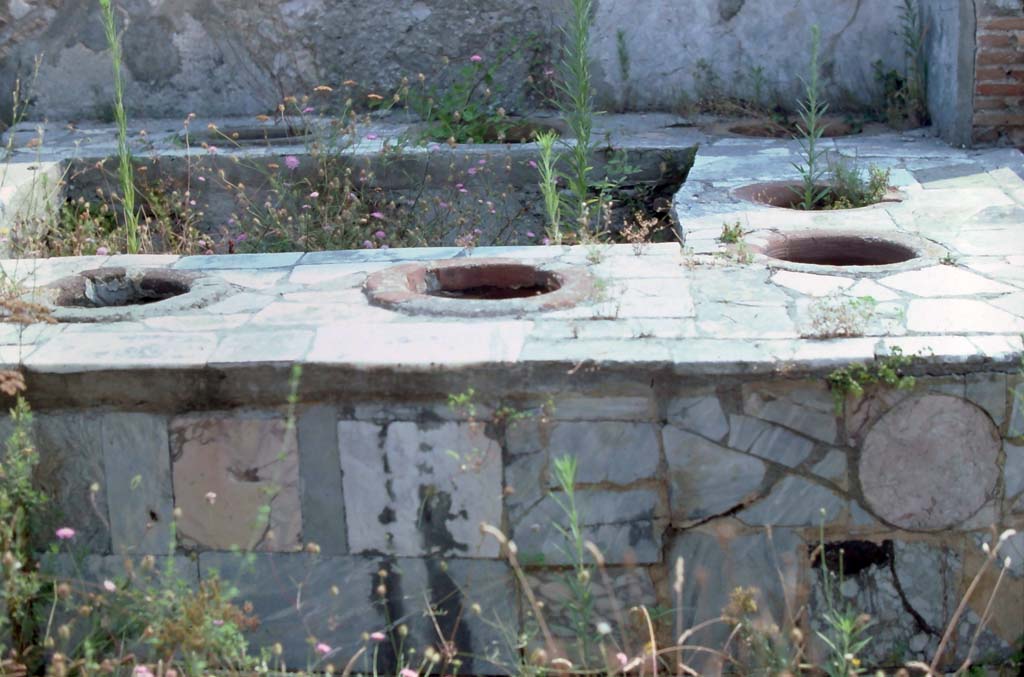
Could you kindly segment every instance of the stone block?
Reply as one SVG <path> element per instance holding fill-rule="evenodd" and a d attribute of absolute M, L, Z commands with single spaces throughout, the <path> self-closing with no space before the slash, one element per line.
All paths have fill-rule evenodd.
<path fill-rule="evenodd" d="M 685 431 L 693 432 L 715 441 L 721 441 L 729 432 L 729 424 L 719 399 L 712 391 L 707 394 L 675 398 L 669 402 L 667 409 L 667 416 L 668 422 Z"/>
<path fill-rule="evenodd" d="M 618 490 L 602 488 L 584 488 L 576 490 L 576 501 L 584 538 L 596 544 L 610 564 L 656 563 L 661 560 L 662 534 L 667 522 L 667 510 L 660 492 L 652 488 L 637 488 Z M 558 492 L 545 494 L 538 502 L 523 511 L 519 519 L 511 522 L 513 538 L 518 546 L 521 561 L 533 565 L 545 564 L 556 565 L 573 563 L 567 545 L 552 524 L 567 525 L 567 517 L 554 498 L 564 502 L 564 495 Z"/>
<path fill-rule="evenodd" d="M 768 495 L 736 514 L 737 519 L 751 526 L 796 527 L 812 527 L 823 523 L 830 524 L 840 520 L 843 516 L 847 503 L 846 498 L 820 484 L 799 476 L 790 476 L 784 478 L 776 484 Z"/>
<path fill-rule="evenodd" d="M 656 477 L 660 462 L 660 437 L 658 427 L 650 423 L 635 423 L 608 421 L 594 421 L 577 423 L 563 422 L 554 426 L 549 439 L 548 451 L 552 458 L 569 454 L 575 456 L 578 462 L 577 483 L 596 483 L 627 484 Z M 552 475 L 547 483 L 552 487 L 558 486 L 556 480 Z"/>
<path fill-rule="evenodd" d="M 592 601 L 592 611 L 586 631 L 588 636 L 595 636 L 595 625 L 606 622 L 612 631 L 604 640 L 606 655 L 621 650 L 629 656 L 640 655 L 640 650 L 649 640 L 649 634 L 642 616 L 629 612 L 633 607 L 644 606 L 651 612 L 658 604 L 656 589 L 650 570 L 644 567 L 610 567 L 603 571 L 593 570 L 589 590 Z M 583 648 L 578 640 L 579 635 L 578 620 L 571 607 L 575 600 L 569 578 L 576 574 L 571 570 L 537 570 L 528 571 L 527 580 L 535 596 L 543 605 L 543 613 L 557 645 L 575 665 L 583 665 Z M 598 642 L 593 642 L 588 648 L 586 663 L 592 666 L 603 664 Z M 533 622 L 533 610 L 524 602 L 522 610 L 524 626 Z M 533 643 L 538 647 L 543 647 L 538 636 Z"/>
<path fill-rule="evenodd" d="M 701 520 L 730 511 L 755 499 L 761 491 L 765 476 L 765 464 L 754 457 L 727 449 L 694 434 L 669 425 L 663 431 L 666 459 L 668 464 L 670 508 L 673 523 L 677 524 Z"/>
<path fill-rule="evenodd" d="M 35 475 L 36 485 L 50 498 L 43 511 L 43 518 L 34 536 L 37 548 L 46 549 L 55 537 L 55 530 L 60 527 L 72 527 L 76 533 L 72 546 L 97 554 L 109 554 L 111 541 L 108 503 L 103 432 L 104 416 L 100 414 L 89 414 L 73 412 L 56 412 L 33 415 L 33 437 L 40 459 Z M 1 439 L 6 440 L 11 430 L 9 420 L 5 420 Z M 99 486 L 99 491 L 92 492 L 93 485 Z"/>
<path fill-rule="evenodd" d="M 337 427 L 337 412 L 333 407 L 320 405 L 303 410 L 298 416 L 297 429 L 299 456 L 299 483 L 302 517 L 302 535 L 305 542 L 318 544 L 325 555 L 347 554 L 348 550 L 344 501 L 342 493 L 342 475 L 338 456 Z"/>
<path fill-rule="evenodd" d="M 1006 374 L 998 373 L 982 373 L 967 374 L 966 378 L 966 398 L 986 412 L 992 419 L 995 426 L 1001 430 L 1006 420 L 1008 387 Z"/>
<path fill-rule="evenodd" d="M 363 633 L 384 632 L 389 638 L 378 645 L 378 674 L 396 674 L 394 647 L 401 645 L 417 651 L 415 662 L 427 646 L 440 647 L 442 642 L 452 642 L 464 664 L 460 672 L 467 674 L 506 674 L 514 665 L 514 656 L 503 632 L 518 635 L 517 606 L 513 576 L 506 564 L 497 561 L 422 559 L 363 556 L 317 557 L 302 553 L 264 553 L 246 557 L 224 553 L 201 553 L 200 576 L 205 579 L 214 572 L 239 588 L 238 601 L 250 601 L 261 625 L 248 636 L 254 651 L 280 641 L 287 666 L 294 669 L 333 664 L 339 671 L 364 644 Z M 356 672 L 368 674 L 373 672 L 373 646 L 355 665 Z M 312 652 L 315 643 L 326 643 L 332 651 L 321 659 Z M 410 634 L 402 641 L 397 634 L 398 625 L 406 625 Z"/>
<path fill-rule="evenodd" d="M 484 539 L 479 530 L 480 522 L 501 525 L 502 466 L 501 449 L 497 442 L 486 435 L 483 424 L 446 422 L 426 424 L 404 421 L 381 425 L 362 421 L 340 421 L 337 426 L 349 547 L 352 552 L 380 552 L 403 556 L 417 556 L 429 554 L 458 554 L 469 557 L 497 557 L 499 545 L 492 539 Z"/>
<path fill-rule="evenodd" d="M 179 521 L 179 533 L 183 540 L 203 548 L 227 550 L 236 546 L 246 549 L 284 551 L 298 549 L 301 544 L 301 516 L 299 492 L 299 463 L 296 434 L 278 414 L 247 412 L 183 415 L 172 420 L 170 426 L 175 504 L 183 513 Z"/>
<path fill-rule="evenodd" d="M 783 626 L 789 610 L 797 610 L 799 602 L 799 587 L 803 582 L 801 567 L 807 556 L 807 546 L 792 530 L 780 529 L 769 532 L 763 530 L 747 531 L 730 521 L 717 521 L 696 529 L 682 531 L 673 536 L 668 554 L 670 571 L 674 568 L 678 559 L 682 558 L 685 575 L 682 594 L 683 628 L 689 628 L 720 617 L 736 588 L 753 588 L 760 619 Z M 711 623 L 689 637 L 688 643 L 695 646 L 718 648 L 725 645 L 731 628 L 723 623 Z M 689 664 L 702 674 L 717 674 L 716 659 L 700 654 L 691 654 Z"/>
<path fill-rule="evenodd" d="M 140 413 L 113 413 L 102 416 L 102 432 L 107 500 L 110 507 L 111 540 L 114 552 L 118 554 L 167 554 L 171 545 L 171 526 L 174 497 L 171 484 L 170 451 L 168 436 L 168 423 L 166 417 Z"/>
<path fill-rule="evenodd" d="M 814 382 L 802 382 L 795 383 L 783 382 L 749 384 L 743 386 L 744 414 L 778 424 L 820 441 L 830 444 L 835 443 L 838 432 L 838 425 L 831 393 L 824 383 Z"/>
<path fill-rule="evenodd" d="M 801 464 L 810 454 L 814 446 L 812 441 L 783 428 L 748 416 L 730 415 L 730 431 L 727 446 L 733 449 L 751 454 L 778 464 L 793 468 Z"/>

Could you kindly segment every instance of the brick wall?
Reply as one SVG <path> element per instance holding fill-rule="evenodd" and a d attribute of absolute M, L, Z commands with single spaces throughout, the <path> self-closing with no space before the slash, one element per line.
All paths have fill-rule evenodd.
<path fill-rule="evenodd" d="M 977 13 L 977 46 L 976 51 L 973 132 L 973 141 L 981 143 L 1001 142 L 1024 147 L 1024 0 L 979 0 L 976 5 Z"/>

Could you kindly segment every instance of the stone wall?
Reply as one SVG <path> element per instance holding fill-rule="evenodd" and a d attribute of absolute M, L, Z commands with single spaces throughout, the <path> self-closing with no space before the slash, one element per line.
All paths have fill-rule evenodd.
<path fill-rule="evenodd" d="M 753 586 L 762 618 L 817 629 L 824 601 L 820 572 L 810 558 L 823 523 L 827 554 L 847 553 L 841 596 L 875 618 L 869 657 L 881 663 L 930 657 L 965 588 L 982 566 L 989 525 L 1022 525 L 1024 518 L 1021 376 L 1002 373 L 969 373 L 920 379 L 915 390 L 871 390 L 837 417 L 832 396 L 821 380 L 759 380 L 648 386 L 607 383 L 586 394 L 573 391 L 574 377 L 567 375 L 563 394 L 552 398 L 477 391 L 473 409 L 452 409 L 438 398 L 359 402 L 342 400 L 300 405 L 296 428 L 288 427 L 283 409 L 255 408 L 177 413 L 47 411 L 37 415 L 37 439 L 64 524 L 77 528 L 79 544 L 94 549 L 86 569 L 105 576 L 120 555 L 167 554 L 166 532 L 172 509 L 180 508 L 178 566 L 200 578 L 215 570 L 236 581 L 263 621 L 253 642 L 282 641 L 289 666 L 305 664 L 311 636 L 334 647 L 341 665 L 361 643 L 360 635 L 406 621 L 417 648 L 437 639 L 423 608 L 428 598 L 439 607 L 440 631 L 478 658 L 463 673 L 494 672 L 514 658 L 499 628 L 516 633 L 529 622 L 522 597 L 496 540 L 480 532 L 481 521 L 500 527 L 511 537 L 558 638 L 569 638 L 564 577 L 557 567 L 571 563 L 552 524 L 565 522 L 552 461 L 569 453 L 579 460 L 577 499 L 586 537 L 601 548 L 607 568 L 597 588 L 596 620 L 607 620 L 637 648 L 644 640 L 616 611 L 640 603 L 678 610 L 686 627 L 719 616 L 736 586 Z M 978 655 L 1004 656 L 1024 629 L 1024 533 L 1003 546 L 1013 560 Z M 996 571 L 988 570 L 950 653 L 962 655 L 995 583 Z M 717 625 L 697 633 L 692 643 L 719 647 L 729 630 Z M 672 590 L 676 559 L 684 558 L 686 575 L 681 596 Z M 233 545 L 255 549 L 252 559 L 232 553 Z M 528 414 L 520 419 L 498 405 Z"/>
<path fill-rule="evenodd" d="M 982 0 L 976 3 L 977 19 L 977 35 L 973 129 L 973 141 L 985 143 L 1001 141 L 1024 148 L 1024 0 Z"/>
<path fill-rule="evenodd" d="M 529 75 L 543 89 L 567 3 L 538 0 L 404 0 L 382 3 L 371 0 L 337 3 L 320 0 L 225 2 L 202 0 L 125 0 L 121 3 L 129 114 L 151 116 L 257 114 L 272 111 L 284 95 L 305 93 L 317 85 L 356 80 L 356 94 L 390 90 L 404 77 L 423 71 L 431 80 L 442 76 L 442 56 L 459 62 L 477 52 L 491 59 L 504 48 L 514 48 L 514 58 L 499 78 L 510 88 L 504 95 L 514 109 L 526 92 Z M 871 63 L 880 58 L 888 68 L 903 69 L 902 49 L 896 37 L 899 3 L 888 0 L 839 0 L 827 3 L 810 0 L 702 0 L 682 3 L 671 0 L 604 0 L 597 3 L 592 50 L 600 104 L 606 108 L 671 109 L 694 97 L 694 76 L 699 60 L 707 62 L 724 94 L 752 95 L 754 68 L 761 68 L 763 96 L 791 103 L 799 93 L 799 77 L 806 69 L 811 24 L 822 26 L 823 66 L 833 105 L 852 108 L 869 104 L 876 90 Z M 108 118 L 111 110 L 110 66 L 96 3 L 49 0 L 1 0 L 0 5 L 0 91 L 9 92 L 15 76 L 29 77 L 35 57 L 41 57 L 32 116 L 53 119 Z M 629 63 L 628 77 L 619 56 L 620 36 Z"/>

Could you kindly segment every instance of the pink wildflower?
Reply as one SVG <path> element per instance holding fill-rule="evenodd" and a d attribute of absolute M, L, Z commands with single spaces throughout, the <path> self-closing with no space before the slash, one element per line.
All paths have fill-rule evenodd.
<path fill-rule="evenodd" d="M 315 199 L 319 197 L 319 193 L 318 191 L 314 191 L 309 194 L 310 199 Z"/>
<path fill-rule="evenodd" d="M 478 171 L 479 170 L 475 167 L 470 167 L 467 171 L 467 173 L 471 176 L 475 175 Z"/>
<path fill-rule="evenodd" d="M 370 133 L 365 136 L 365 139 L 371 141 L 379 139 L 378 135 L 374 133 Z"/>
<path fill-rule="evenodd" d="M 248 237 L 246 233 L 240 233 L 235 239 L 236 243 L 244 242 L 247 238 Z"/>
<path fill-rule="evenodd" d="M 297 157 L 293 155 L 289 155 L 284 158 L 284 163 L 286 167 L 290 170 L 294 170 L 300 166 L 300 161 Z"/>
<path fill-rule="evenodd" d="M 622 652 L 618 652 L 616 655 L 616 658 L 620 665 L 620 667 L 625 667 L 628 662 L 628 658 L 626 654 Z"/>
<path fill-rule="evenodd" d="M 375 211 L 370 214 L 370 217 L 375 218 L 373 219 L 381 220 L 385 219 L 385 215 L 381 212 L 379 211 Z"/>
<path fill-rule="evenodd" d="M 73 538 L 76 534 L 75 530 L 69 527 L 61 527 L 56 530 L 55 534 L 58 539 L 63 540 L 68 540 Z"/>
<path fill-rule="evenodd" d="M 487 161 L 486 159 L 480 159 L 477 164 L 481 166 L 486 165 Z"/>
<path fill-rule="evenodd" d="M 471 62 L 476 63 L 482 62 L 483 58 L 482 56 L 478 54 L 473 54 L 469 59 Z"/>
<path fill-rule="evenodd" d="M 362 244 L 363 248 L 368 249 L 372 249 L 373 247 L 373 243 L 369 240 L 365 240 Z"/>
<path fill-rule="evenodd" d="M 208 147 L 207 145 L 207 152 L 212 155 L 216 155 L 219 151 L 218 147 L 213 145 L 209 145 Z"/>
<path fill-rule="evenodd" d="M 105 256 L 109 254 L 109 251 L 107 247 L 102 246 L 97 248 L 96 253 L 96 254 L 101 256 Z"/>
<path fill-rule="evenodd" d="M 371 633 L 370 637 L 373 641 L 380 642 L 384 641 L 387 638 L 383 632 L 378 631 Z"/>
<path fill-rule="evenodd" d="M 147 666 L 143 665 L 139 665 L 134 668 L 132 673 L 134 677 L 153 677 L 153 673 Z"/>
<path fill-rule="evenodd" d="M 202 176 L 197 177 L 197 178 L 199 182 L 206 182 L 206 178 Z"/>
<path fill-rule="evenodd" d="M 403 668 L 400 672 L 400 677 L 419 677 L 417 672 L 410 668 Z"/>
<path fill-rule="evenodd" d="M 108 579 L 103 581 L 103 588 L 108 592 L 112 593 L 116 591 L 116 586 L 114 582 Z"/>
<path fill-rule="evenodd" d="M 386 235 L 385 231 L 381 230 L 379 230 L 374 233 L 374 236 L 378 239 L 383 239 L 387 236 Z"/>
<path fill-rule="evenodd" d="M 305 107 L 302 111 L 303 114 L 308 114 L 314 112 L 315 109 L 312 107 Z"/>
<path fill-rule="evenodd" d="M 325 655 L 331 653 L 332 649 L 328 644 L 320 642 L 316 645 L 315 649 L 318 654 Z"/>
<path fill-rule="evenodd" d="M 220 627 L 224 625 L 224 621 L 220 619 L 217 619 L 213 621 L 213 625 L 216 627 Z"/>
<path fill-rule="evenodd" d="M 542 244 L 546 246 L 550 244 L 550 239 L 546 237 L 542 239 Z"/>
<path fill-rule="evenodd" d="M 533 169 L 537 169 L 538 167 L 537 163 L 533 160 L 532 159 L 528 161 L 528 165 Z"/>
<path fill-rule="evenodd" d="M 526 236 L 530 238 L 534 238 L 535 237 L 535 233 L 532 231 L 527 231 L 526 234 Z"/>

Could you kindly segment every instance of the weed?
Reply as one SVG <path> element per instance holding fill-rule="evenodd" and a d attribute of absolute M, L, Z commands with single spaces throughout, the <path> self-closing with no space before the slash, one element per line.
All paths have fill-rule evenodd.
<path fill-rule="evenodd" d="M 805 336 L 816 338 L 849 337 L 863 335 L 869 322 L 874 317 L 877 303 L 873 297 L 867 296 L 852 298 L 844 297 L 838 292 L 833 292 L 814 301 L 809 308 L 810 330 Z"/>
<path fill-rule="evenodd" d="M 916 382 L 914 377 L 905 373 L 905 369 L 913 363 L 915 357 L 905 355 L 900 347 L 895 346 L 888 356 L 878 358 L 871 364 L 866 365 L 857 363 L 832 371 L 826 379 L 833 396 L 836 414 L 840 415 L 848 398 L 858 399 L 863 396 L 867 387 L 877 385 L 900 389 L 912 389 Z"/>
<path fill-rule="evenodd" d="M 817 633 L 828 649 L 826 660 L 822 668 L 829 677 L 850 677 L 863 673 L 862 661 L 859 657 L 870 642 L 871 637 L 864 634 L 873 625 L 870 617 L 857 611 L 853 605 L 843 598 L 839 588 L 844 578 L 844 554 L 840 548 L 838 555 L 838 572 L 830 571 L 825 550 L 824 523 L 826 515 L 822 509 L 822 522 L 819 526 L 819 545 L 816 551 L 816 559 L 820 566 L 822 589 L 826 607 L 822 615 L 826 630 Z"/>
<path fill-rule="evenodd" d="M 633 220 L 627 222 L 620 233 L 627 243 L 631 244 L 633 249 L 634 255 L 639 256 L 645 253 L 651 240 L 651 235 L 660 227 L 659 220 L 652 218 L 646 218 L 642 213 L 638 212 L 634 215 Z"/>
<path fill-rule="evenodd" d="M 578 231 L 585 232 L 590 228 L 590 212 L 592 204 L 590 197 L 593 145 L 592 136 L 594 110 L 589 51 L 591 42 L 590 31 L 593 15 L 593 0 L 571 0 L 571 18 L 564 30 L 565 44 L 562 55 L 561 76 L 558 86 L 560 112 L 575 138 L 568 152 L 566 179 L 572 199 L 568 204 L 568 215 L 576 222 Z"/>
<path fill-rule="evenodd" d="M 829 188 L 821 185 L 827 171 L 823 165 L 824 152 L 819 145 L 824 131 L 823 118 L 829 106 L 822 101 L 819 60 L 820 42 L 820 28 L 815 24 L 812 28 L 811 56 L 807 79 L 803 80 L 805 92 L 805 99 L 797 103 L 801 122 L 798 139 L 802 155 L 802 162 L 793 164 L 801 176 L 802 184 L 798 191 L 799 207 L 806 210 L 814 209 L 829 194 Z"/>
<path fill-rule="evenodd" d="M 735 244 L 741 242 L 745 234 L 739 220 L 732 224 L 723 223 L 722 230 L 718 240 L 725 244 Z"/>
<path fill-rule="evenodd" d="M 420 137 L 420 141 L 429 140 L 446 141 L 450 143 L 481 143 L 487 141 L 504 141 L 510 126 L 505 109 L 495 102 L 501 88 L 495 78 L 495 73 L 507 59 L 510 51 L 506 50 L 489 59 L 475 53 L 456 73 L 450 85 L 444 88 L 428 86 L 422 73 L 417 76 L 415 85 L 405 87 L 403 91 L 407 106 L 428 123 L 427 127 Z"/>
<path fill-rule="evenodd" d="M 118 34 L 111 0 L 99 0 L 107 45 L 110 50 L 113 70 L 114 96 L 114 116 L 118 132 L 118 175 L 121 191 L 122 216 L 124 221 L 126 246 L 129 254 L 137 253 L 140 247 L 138 217 L 135 204 L 135 186 L 132 154 L 128 142 L 127 120 L 124 107 L 124 80 L 121 70 L 122 59 L 120 39 Z"/>
<path fill-rule="evenodd" d="M 537 140 L 540 147 L 540 153 L 538 169 L 540 176 L 540 187 L 544 202 L 545 212 L 547 219 L 546 231 L 547 237 L 551 243 L 558 245 L 562 244 L 561 215 L 561 197 L 558 191 L 558 175 L 556 167 L 560 157 L 553 149 L 559 136 L 553 132 L 546 132 L 538 135 Z"/>
<path fill-rule="evenodd" d="M 622 109 L 625 109 L 631 98 L 631 86 L 630 82 L 631 72 L 631 64 L 626 32 L 619 28 L 616 33 L 616 49 L 619 71 L 620 82 L 622 83 L 623 91 L 622 97 L 623 101 Z"/>

